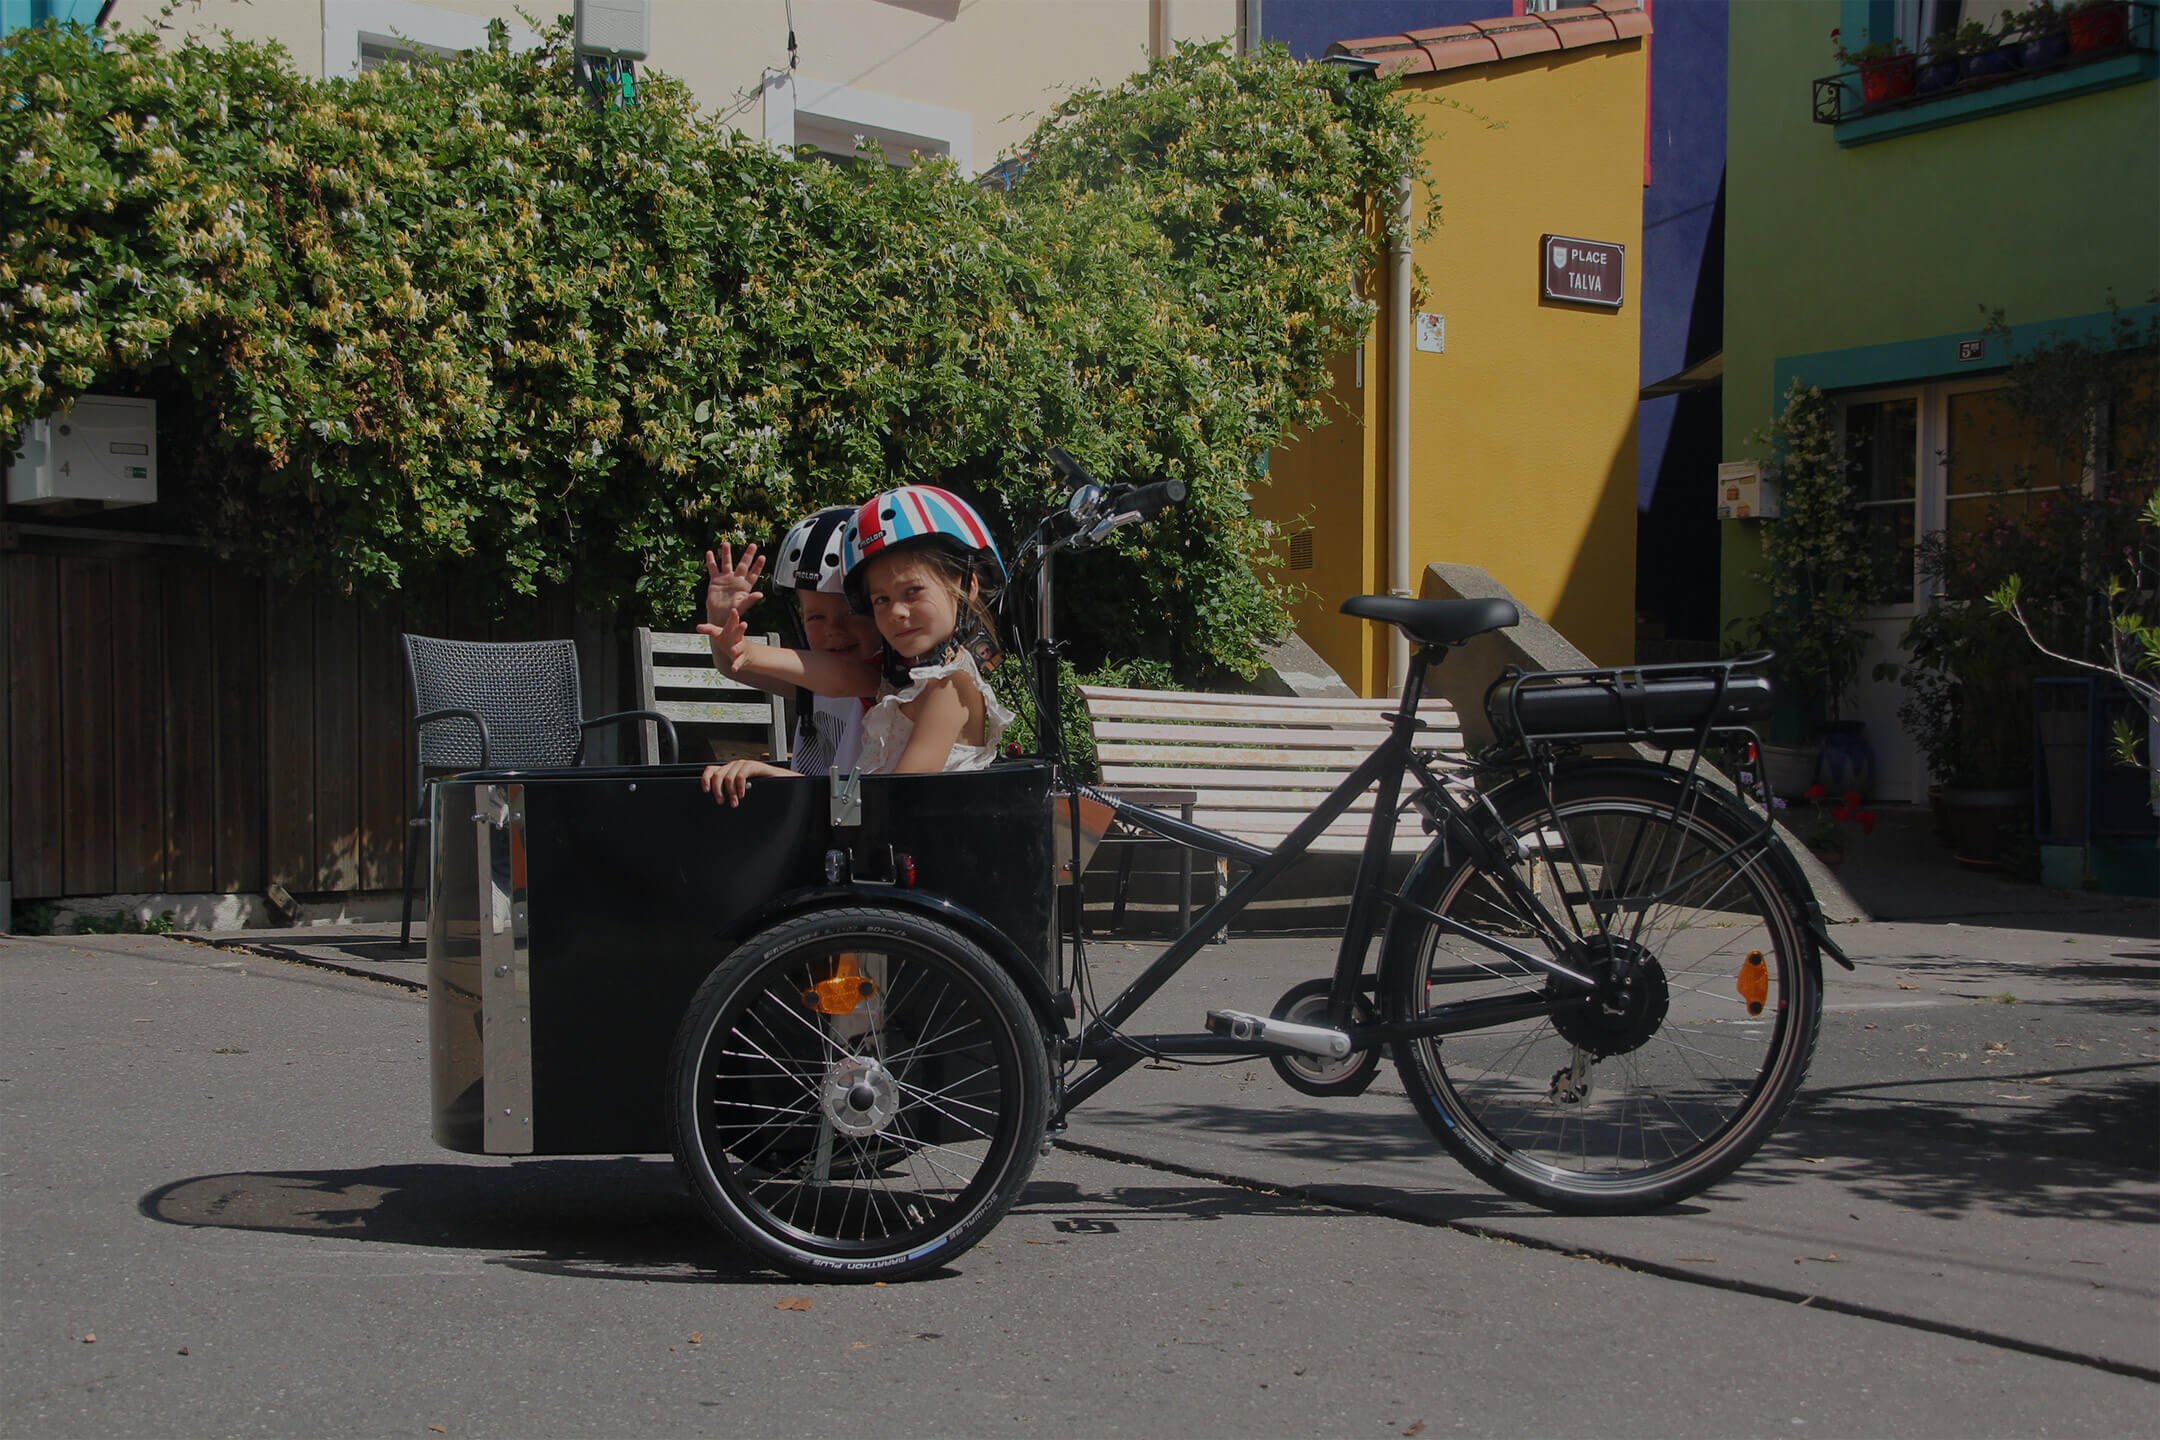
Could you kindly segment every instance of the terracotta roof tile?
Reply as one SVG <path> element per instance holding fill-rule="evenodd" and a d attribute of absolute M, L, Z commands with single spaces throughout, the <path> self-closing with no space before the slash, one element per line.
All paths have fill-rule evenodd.
<path fill-rule="evenodd" d="M 1377 62 L 1383 74 L 1428 73 L 1491 63 L 1504 58 L 1556 50 L 1575 50 L 1651 34 L 1650 18 L 1638 0 L 1595 0 L 1589 5 L 1563 10 L 1504 17 L 1388 35 L 1337 41 L 1329 46 L 1326 54 L 1352 56 Z"/>
<path fill-rule="evenodd" d="M 1552 29 L 1542 24 L 1493 33 L 1486 37 L 1493 43 L 1501 58 L 1513 58 L 1523 55 L 1557 50 L 1563 48 Z"/>
<path fill-rule="evenodd" d="M 1562 49 L 1573 49 L 1596 44 L 1609 43 L 1620 38 L 1611 19 L 1602 12 L 1591 11 L 1552 12 L 1552 27 Z"/>

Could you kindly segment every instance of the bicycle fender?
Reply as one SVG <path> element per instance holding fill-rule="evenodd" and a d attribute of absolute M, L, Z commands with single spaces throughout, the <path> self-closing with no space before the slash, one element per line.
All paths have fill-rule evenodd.
<path fill-rule="evenodd" d="M 1743 827 L 1755 827 L 1760 819 L 1741 805 L 1734 794 L 1700 774 L 1689 778 L 1684 771 L 1648 760 L 1617 757 L 1596 757 L 1562 762 L 1556 769 L 1555 780 L 1579 774 L 1626 772 L 1655 783 L 1687 786 L 1705 803 L 1716 806 Z M 1819 948 L 1849 972 L 1857 968 L 1833 937 L 1811 885 L 1779 828 L 1771 827 L 1764 850 L 1773 875 L 1800 904 L 1802 923 Z M 1543 787 L 1533 773 L 1511 779 L 1492 794 L 1494 805 L 1519 787 L 1541 795 Z M 1421 867 L 1439 846 L 1435 846 L 1416 863 Z"/>
<path fill-rule="evenodd" d="M 1042 1023 L 1047 1038 L 1063 1038 L 1066 1025 L 1051 990 L 1040 969 L 1009 936 L 977 912 L 938 895 L 902 887 L 873 884 L 851 883 L 806 887 L 778 895 L 717 933 L 724 948 L 730 950 L 761 930 L 804 913 L 855 905 L 896 909 L 943 924 L 982 947 L 1016 983 Z"/>

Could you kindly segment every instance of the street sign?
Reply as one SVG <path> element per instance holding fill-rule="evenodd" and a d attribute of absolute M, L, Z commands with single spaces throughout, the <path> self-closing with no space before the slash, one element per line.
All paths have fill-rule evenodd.
<path fill-rule="evenodd" d="M 1621 308 L 1624 296 L 1624 246 L 1614 243 L 1549 234 L 1540 237 L 1542 299 L 1614 309 Z"/>

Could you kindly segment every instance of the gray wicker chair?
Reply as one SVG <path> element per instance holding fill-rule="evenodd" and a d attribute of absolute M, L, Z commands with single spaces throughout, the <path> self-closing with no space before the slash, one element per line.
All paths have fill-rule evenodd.
<path fill-rule="evenodd" d="M 415 814 L 408 827 L 404 869 L 404 905 L 400 944 L 409 944 L 416 850 L 414 832 L 428 825 L 426 783 L 429 772 L 574 766 L 582 762 L 586 732 L 603 724 L 656 722 L 668 764 L 676 761 L 677 745 L 672 723 L 656 710 L 634 710 L 584 720 L 575 642 L 566 639 L 511 643 L 464 642 L 408 634 L 402 635 L 416 731 Z"/>

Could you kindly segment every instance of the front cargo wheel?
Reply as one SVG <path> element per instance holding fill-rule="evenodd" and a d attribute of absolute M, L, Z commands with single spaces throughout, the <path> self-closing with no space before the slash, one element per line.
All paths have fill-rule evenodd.
<path fill-rule="evenodd" d="M 679 1031 L 670 1064 L 671 1123 L 676 1157 L 699 1200 L 719 1224 L 767 1261 L 791 1273 L 828 1280 L 894 1279 L 945 1264 L 980 1239 L 1012 1205 L 1032 1170 L 1046 1122 L 1049 1082 L 1042 1034 L 1016 985 L 981 948 L 939 924 L 902 912 L 859 907 L 785 921 L 743 943 L 702 985 Z"/>

